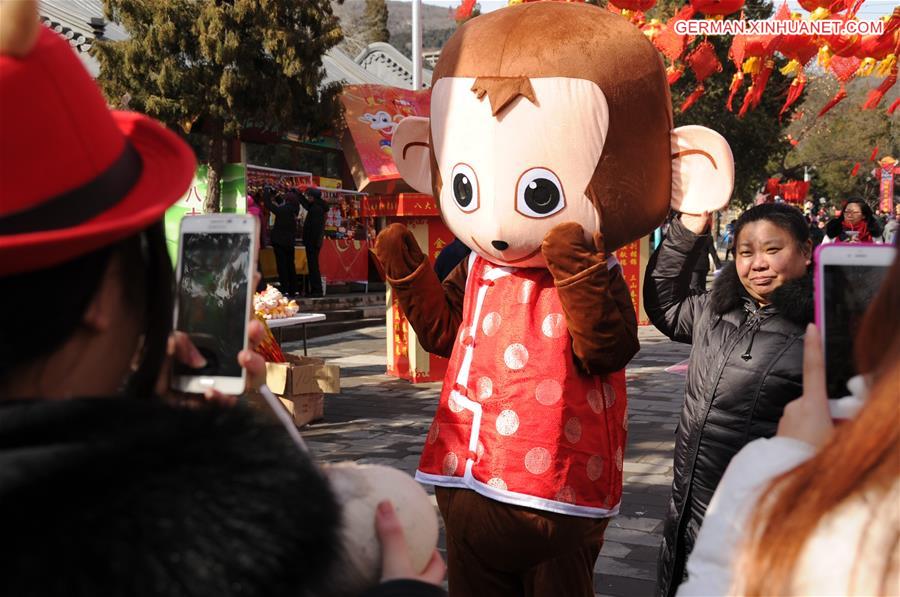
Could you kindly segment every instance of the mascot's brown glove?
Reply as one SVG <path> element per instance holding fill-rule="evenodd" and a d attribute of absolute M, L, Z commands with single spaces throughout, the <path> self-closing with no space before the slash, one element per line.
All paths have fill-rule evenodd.
<path fill-rule="evenodd" d="M 374 250 L 375 255 L 381 264 L 389 281 L 401 280 L 413 274 L 425 260 L 425 256 L 422 252 L 415 238 L 406 226 L 395 222 L 380 232 L 376 239 Z"/>
<path fill-rule="evenodd" d="M 544 238 L 541 249 L 554 280 L 566 318 L 569 331 L 573 339 L 573 352 L 586 372 L 594 374 L 610 373 L 622 369 L 639 350 L 636 316 L 629 292 L 619 267 L 608 270 L 602 234 L 594 234 L 593 243 L 586 241 L 584 229 L 580 224 L 570 222 L 555 226 Z"/>

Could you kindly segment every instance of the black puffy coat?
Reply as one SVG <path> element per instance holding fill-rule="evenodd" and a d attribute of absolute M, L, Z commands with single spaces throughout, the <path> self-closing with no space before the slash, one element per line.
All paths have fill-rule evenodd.
<path fill-rule="evenodd" d="M 773 293 L 772 304 L 761 307 L 745 292 L 732 261 L 718 275 L 710 292 L 694 293 L 688 289 L 695 260 L 704 255 L 707 235 L 695 235 L 675 219 L 669 229 L 668 235 L 648 263 L 644 292 L 645 308 L 653 324 L 671 339 L 693 345 L 685 390 L 685 400 L 677 431 L 672 495 L 669 503 L 659 561 L 657 595 L 673 596 L 683 578 L 687 556 L 691 551 L 708 504 L 730 460 L 745 445 L 756 438 L 774 436 L 785 405 L 801 395 L 803 338 L 806 324 L 813 320 L 811 275 L 784 284 Z"/>

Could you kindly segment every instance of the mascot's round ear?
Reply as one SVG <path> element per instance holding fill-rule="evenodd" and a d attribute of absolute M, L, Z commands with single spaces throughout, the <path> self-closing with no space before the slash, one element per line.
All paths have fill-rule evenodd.
<path fill-rule="evenodd" d="M 682 213 L 697 214 L 719 210 L 727 205 L 732 194 L 734 183 L 734 165 L 733 156 L 727 141 L 717 132 L 702 126 L 690 125 L 677 128 L 671 132 L 672 158 L 672 187 L 671 208 Z"/>
<path fill-rule="evenodd" d="M 429 138 L 430 126 L 430 118 L 410 116 L 405 118 L 399 122 L 392 136 L 392 155 L 400 175 L 408 184 L 421 193 L 431 194 L 431 167 Z"/>

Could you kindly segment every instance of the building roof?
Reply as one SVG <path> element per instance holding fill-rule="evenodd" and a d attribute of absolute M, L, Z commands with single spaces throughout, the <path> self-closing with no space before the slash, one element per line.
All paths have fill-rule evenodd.
<path fill-rule="evenodd" d="M 384 42 L 376 42 L 368 45 L 354 60 L 368 71 L 373 73 L 387 85 L 405 88 L 411 88 L 413 79 L 412 72 L 412 62 L 396 48 Z M 431 86 L 432 71 L 423 68 L 422 83 L 423 89 Z"/>

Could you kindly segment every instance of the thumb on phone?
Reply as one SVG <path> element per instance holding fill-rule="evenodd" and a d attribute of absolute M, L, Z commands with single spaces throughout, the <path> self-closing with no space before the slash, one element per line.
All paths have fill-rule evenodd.
<path fill-rule="evenodd" d="M 829 409 L 826 384 L 824 355 L 820 335 L 814 324 L 808 324 L 804 341 L 803 366 L 803 393 L 801 397 L 788 404 L 779 423 L 777 436 L 796 438 L 817 447 L 821 446 L 831 437 L 834 428 Z"/>

